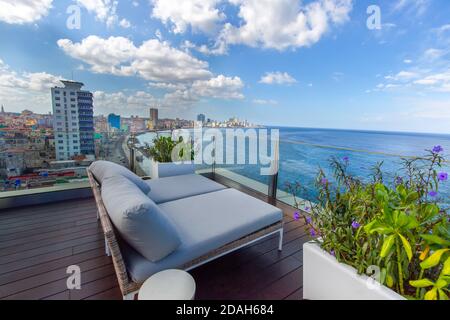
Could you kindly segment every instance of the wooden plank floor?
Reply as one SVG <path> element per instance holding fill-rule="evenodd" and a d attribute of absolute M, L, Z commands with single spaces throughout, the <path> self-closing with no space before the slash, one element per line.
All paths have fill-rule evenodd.
<path fill-rule="evenodd" d="M 93 198 L 20 208 L 0 211 L 0 299 L 122 299 L 111 260 L 104 252 L 104 243 L 100 225 L 96 218 L 95 202 Z M 274 236 L 237 251 L 191 271 L 197 283 L 197 299 L 302 299 L 302 244 L 310 239 L 304 232 L 303 222 L 292 220 L 294 209 L 282 203 L 275 203 L 285 214 L 284 248 L 282 252 L 277 251 L 278 237 Z M 66 270 L 69 265 L 78 265 L 82 271 L 82 283 L 81 290 L 68 290 L 66 284 L 67 277 Z M 266 201 L 268 197 L 247 189 L 224 178 L 216 177 L 219 182 L 238 189 Z"/>

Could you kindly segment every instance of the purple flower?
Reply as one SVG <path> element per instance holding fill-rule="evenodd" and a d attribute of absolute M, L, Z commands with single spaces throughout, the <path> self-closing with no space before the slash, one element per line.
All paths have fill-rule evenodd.
<path fill-rule="evenodd" d="M 311 224 L 312 220 L 311 217 L 306 217 L 306 222 L 307 224 Z"/>
<path fill-rule="evenodd" d="M 436 146 L 434 146 L 432 150 L 434 153 L 439 153 L 444 151 L 445 150 L 441 147 L 443 146 L 438 145 Z"/>
<path fill-rule="evenodd" d="M 440 172 L 438 175 L 438 180 L 441 181 L 447 181 L 448 179 L 448 173 L 444 172 Z"/>
<path fill-rule="evenodd" d="M 300 218 L 300 213 L 297 211 L 296 211 L 293 216 L 294 220 L 299 220 Z"/>
<path fill-rule="evenodd" d="M 328 184 L 328 179 L 324 178 L 321 179 L 321 184 L 325 186 Z"/>
<path fill-rule="evenodd" d="M 310 207 L 306 207 L 305 206 L 304 211 L 309 212 L 310 212 L 311 208 Z"/>
<path fill-rule="evenodd" d="M 346 157 L 343 157 L 343 161 L 346 163 L 350 162 L 349 161 L 349 157 L 348 156 L 344 156 Z"/>
<path fill-rule="evenodd" d="M 332 250 L 331 249 L 330 254 L 335 257 L 335 252 L 336 251 Z"/>
<path fill-rule="evenodd" d="M 396 184 L 399 185 L 403 183 L 403 178 L 401 177 L 396 177 Z"/>
<path fill-rule="evenodd" d="M 438 194 L 438 192 L 434 191 L 430 191 L 428 194 L 429 196 L 433 198 L 437 196 Z"/>
<path fill-rule="evenodd" d="M 310 229 L 310 235 L 313 237 L 317 236 L 316 235 L 316 233 L 314 229 Z"/>
<path fill-rule="evenodd" d="M 351 223 L 353 229 L 356 229 L 360 227 L 360 225 L 357 221 L 353 221 L 352 224 Z"/>

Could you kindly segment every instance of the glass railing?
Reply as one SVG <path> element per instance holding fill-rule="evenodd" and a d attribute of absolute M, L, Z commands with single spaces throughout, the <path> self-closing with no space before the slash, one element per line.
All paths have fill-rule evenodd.
<path fill-rule="evenodd" d="M 71 160 L 57 161 L 53 139 L 51 135 L 51 130 L 44 131 L 35 131 L 34 135 L 39 134 L 43 137 L 39 143 L 25 139 L 21 140 L 13 139 L 2 139 L 0 146 L 0 198 L 37 194 L 41 192 L 50 192 L 89 187 L 86 171 L 87 167 L 95 160 L 108 160 L 129 167 L 129 150 L 127 146 L 129 135 L 121 132 L 95 132 L 95 154 L 83 156 L 75 156 Z M 14 140 L 18 143 L 13 145 Z"/>
<path fill-rule="evenodd" d="M 280 135 L 279 144 L 279 168 L 277 175 L 276 199 L 294 205 L 294 196 L 286 189 L 286 184 L 298 182 L 301 186 L 295 196 L 299 199 L 314 202 L 317 196 L 317 190 L 315 185 L 316 177 L 321 168 L 327 176 L 331 177 L 330 160 L 333 158 L 348 161 L 348 173 L 364 181 L 370 179 L 373 173 L 373 169 L 376 164 L 382 164 L 385 181 L 394 181 L 395 177 L 399 174 L 403 159 L 411 159 L 422 156 L 435 145 L 441 145 L 447 154 L 450 149 L 450 135 L 438 135 L 373 132 L 314 129 L 287 128 L 279 128 Z M 214 173 L 235 181 L 245 186 L 270 196 L 270 185 L 274 180 L 274 176 L 261 174 L 261 169 L 268 166 L 260 163 L 250 165 L 248 159 L 256 152 L 250 148 L 250 141 L 247 137 L 245 147 L 235 147 L 234 161 L 226 165 L 226 142 L 223 143 L 222 153 L 215 149 L 216 162 L 209 159 L 201 164 L 196 165 L 198 173 Z M 439 194 L 443 203 L 450 204 L 450 182 L 440 184 Z M 450 172 L 450 162 L 442 163 L 441 172 Z M 148 173 L 150 166 L 144 156 L 143 165 L 144 171 Z M 235 160 L 243 154 L 246 160 L 244 164 Z M 205 139 L 203 147 L 211 143 L 209 139 Z M 161 134 L 170 135 L 170 131 Z M 223 160 L 219 161 L 220 156 Z"/>
<path fill-rule="evenodd" d="M 263 170 L 268 168 L 268 159 L 262 159 L 264 154 L 273 156 L 271 141 L 266 141 L 267 153 L 260 152 L 260 129 L 256 129 L 256 138 L 248 133 L 249 128 L 243 128 L 244 139 L 235 138 L 232 158 L 227 149 L 226 129 L 218 129 L 224 141 L 213 140 L 207 133 L 208 128 L 204 128 L 201 137 L 202 155 L 200 161 L 196 161 L 195 168 L 198 174 L 214 174 L 222 176 L 247 187 L 292 205 L 295 198 L 286 190 L 286 184 L 298 182 L 301 186 L 296 196 L 309 201 L 315 201 L 317 194 L 315 183 L 316 175 L 321 167 L 331 177 L 329 162 L 331 158 L 346 159 L 349 163 L 349 173 L 363 179 L 369 179 L 373 165 L 382 162 L 386 180 L 393 180 L 398 172 L 403 158 L 411 158 L 423 155 L 425 149 L 429 149 L 436 145 L 441 145 L 447 154 L 450 149 L 450 136 L 440 135 L 363 132 L 332 130 L 289 128 L 279 128 L 278 161 L 279 168 L 276 178 Z M 3 139 L 0 145 L 0 185 L 0 197 L 17 196 L 29 193 L 48 192 L 89 186 L 86 175 L 86 167 L 95 160 L 109 160 L 131 169 L 140 176 L 152 176 L 152 162 L 145 150 L 157 136 L 170 136 L 174 132 L 167 130 L 137 134 L 101 131 L 95 132 L 95 156 L 67 161 L 56 161 L 54 146 L 49 139 L 35 139 L 32 147 L 28 139 Z M 450 182 L 443 183 L 439 192 L 443 202 L 450 203 Z M 441 169 L 445 172 L 450 172 L 450 165 L 447 161 Z M 271 192 L 271 184 L 277 180 L 275 193 Z M 39 133 L 45 137 L 50 134 L 44 130 Z M 189 128 L 194 142 L 194 131 Z M 257 162 L 251 161 L 256 157 Z"/>

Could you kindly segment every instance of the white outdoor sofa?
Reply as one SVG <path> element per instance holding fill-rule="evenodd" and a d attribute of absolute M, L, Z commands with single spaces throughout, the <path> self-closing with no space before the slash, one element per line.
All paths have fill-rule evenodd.
<path fill-rule="evenodd" d="M 107 161 L 97 161 L 90 166 L 87 171 L 98 209 L 98 213 L 104 233 L 107 254 L 111 256 L 124 299 L 133 299 L 144 281 L 152 275 L 162 270 L 174 268 L 189 270 L 271 235 L 279 233 L 279 250 L 282 251 L 283 221 L 282 210 L 234 189 L 228 188 L 205 177 L 194 173 L 151 180 L 143 180 L 124 167 Z"/>

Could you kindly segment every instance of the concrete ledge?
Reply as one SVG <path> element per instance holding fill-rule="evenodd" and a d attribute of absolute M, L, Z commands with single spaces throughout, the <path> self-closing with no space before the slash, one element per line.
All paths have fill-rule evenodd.
<path fill-rule="evenodd" d="M 5 209 L 10 209 L 25 206 L 44 204 L 61 201 L 93 197 L 92 191 L 90 187 L 82 186 L 72 188 L 66 188 L 62 189 L 54 188 L 48 188 L 36 189 L 28 193 L 24 192 L 16 193 L 9 195 L 5 194 L 0 197 L 0 210 Z"/>

